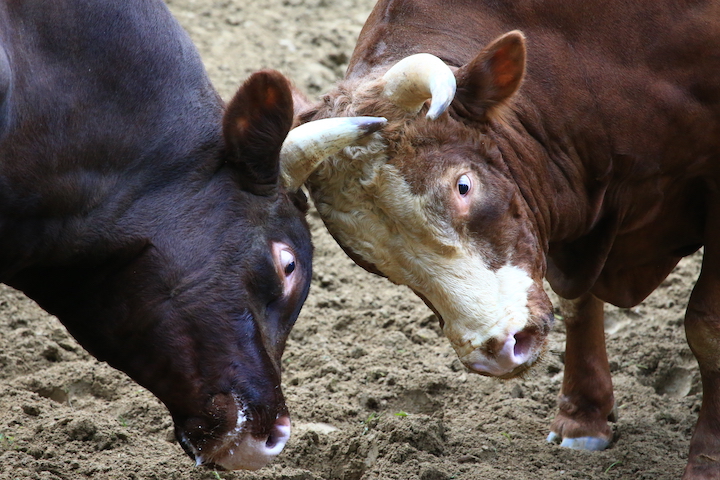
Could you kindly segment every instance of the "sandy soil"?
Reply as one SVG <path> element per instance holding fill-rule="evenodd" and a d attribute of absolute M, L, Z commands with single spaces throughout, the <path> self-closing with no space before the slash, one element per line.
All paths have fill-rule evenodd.
<path fill-rule="evenodd" d="M 570 451 L 545 442 L 562 376 L 564 332 L 560 324 L 552 335 L 550 351 L 543 363 L 524 379 L 503 382 L 466 373 L 441 334 L 435 318 L 411 292 L 368 274 L 348 260 L 310 212 L 317 257 L 311 295 L 290 338 L 284 358 L 284 388 L 294 423 L 294 434 L 286 450 L 273 465 L 255 473 L 228 473 L 196 468 L 173 440 L 171 421 L 164 407 L 150 394 L 116 370 L 94 360 L 76 344 L 59 323 L 20 294 L 7 288 L 0 288 L 0 479 L 266 479 L 270 480 L 361 479 L 410 479 L 433 480 L 466 479 L 678 479 L 685 464 L 689 439 L 701 402 L 698 368 L 685 342 L 682 321 L 684 307 L 702 257 L 689 257 L 645 303 L 631 310 L 608 309 L 607 335 L 619 413 L 612 447 L 600 453 Z M 325 91 L 342 75 L 356 38 L 374 0 L 167 0 L 173 12 L 194 38 L 221 95 L 227 100 L 250 71 L 273 67 L 286 73 L 312 98 Z"/>

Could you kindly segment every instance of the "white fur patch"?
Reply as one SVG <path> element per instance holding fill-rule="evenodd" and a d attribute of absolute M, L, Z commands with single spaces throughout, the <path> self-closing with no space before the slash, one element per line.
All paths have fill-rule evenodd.
<path fill-rule="evenodd" d="M 427 297 L 438 310 L 445 320 L 444 332 L 453 345 L 459 357 L 463 357 L 480 347 L 491 338 L 501 339 L 523 329 L 527 324 L 530 314 L 528 306 L 528 294 L 533 281 L 525 271 L 515 266 L 507 265 L 494 272 L 484 267 L 483 260 L 471 255 L 458 264 L 456 268 L 462 268 L 468 275 L 457 278 L 450 275 L 438 279 L 440 301 L 434 302 L 432 296 Z M 473 260 L 469 265 L 465 260 Z M 444 301 L 445 305 L 438 305 Z"/>

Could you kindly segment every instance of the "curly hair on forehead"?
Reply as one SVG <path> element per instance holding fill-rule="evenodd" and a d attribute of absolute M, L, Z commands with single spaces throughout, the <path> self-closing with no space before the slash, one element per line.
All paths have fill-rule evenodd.
<path fill-rule="evenodd" d="M 321 97 L 321 101 L 313 108 L 302 113 L 300 118 L 304 122 L 323 118 L 336 117 L 367 116 L 385 117 L 388 121 L 387 125 L 382 129 L 384 137 L 392 141 L 399 137 L 409 135 L 414 138 L 436 139 L 438 143 L 458 141 L 464 143 L 472 142 L 472 138 L 478 137 L 477 125 L 468 125 L 462 120 L 453 115 L 445 115 L 435 120 L 425 120 L 426 105 L 419 113 L 410 113 L 395 104 L 385 96 L 383 92 L 385 83 L 382 77 L 371 81 L 349 80 L 341 82 L 335 89 Z M 411 134 L 408 130 L 412 126 L 425 126 L 431 131 L 419 136 Z"/>
<path fill-rule="evenodd" d="M 425 116 L 427 105 L 419 113 L 409 113 L 396 105 L 383 94 L 384 81 L 380 78 L 371 81 L 353 80 L 343 81 L 332 91 L 322 97 L 320 102 L 311 109 L 304 112 L 300 117 L 303 122 L 331 117 L 372 116 L 383 116 L 389 121 L 378 133 L 382 138 L 383 157 L 388 163 L 396 165 L 416 180 L 413 184 L 417 187 L 421 185 L 420 179 L 432 177 L 431 170 L 436 172 L 447 166 L 451 158 L 466 158 L 470 161 L 479 157 L 489 158 L 493 143 L 484 133 L 484 128 L 479 128 L 456 116 L 451 107 L 447 113 L 434 120 L 428 120 Z M 431 152 L 434 148 L 443 155 L 434 157 L 431 163 L 419 159 L 423 152 Z M 457 155 L 450 155 L 453 151 Z"/>
<path fill-rule="evenodd" d="M 389 127 L 394 120 L 401 122 L 403 118 L 408 116 L 407 112 L 393 104 L 383 95 L 384 82 L 381 78 L 369 81 L 346 80 L 337 85 L 334 89 L 321 97 L 320 102 L 313 107 L 301 113 L 300 118 L 303 123 L 314 120 L 333 117 L 378 116 L 387 118 L 389 123 L 385 128 Z"/>

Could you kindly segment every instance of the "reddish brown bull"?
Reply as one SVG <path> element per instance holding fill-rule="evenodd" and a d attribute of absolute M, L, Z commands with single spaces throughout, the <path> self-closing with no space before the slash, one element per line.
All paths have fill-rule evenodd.
<path fill-rule="evenodd" d="M 283 186 L 279 179 L 279 158 L 327 150 L 327 145 L 311 133 L 325 133 L 312 123 L 292 131 L 292 139 L 283 143 L 293 121 L 292 90 L 286 78 L 274 71 L 257 72 L 244 84 L 226 108 L 210 84 L 196 49 L 160 0 L 19 0 L 0 3 L 0 281 L 20 289 L 57 317 L 89 352 L 119 369 L 154 393 L 169 408 L 181 446 L 200 464 L 230 469 L 262 467 L 282 450 L 290 434 L 290 421 L 280 385 L 280 360 L 287 337 L 307 295 L 311 276 L 311 242 L 305 218 L 305 196 Z M 331 142 L 330 152 L 380 124 L 349 119 L 331 123 L 343 133 Z"/>
<path fill-rule="evenodd" d="M 604 448 L 613 437 L 607 422 L 614 403 L 603 332 L 603 302 L 630 308 L 650 294 L 682 258 L 705 245 L 703 269 L 692 294 L 686 318 L 687 339 L 700 364 L 705 398 L 693 437 L 685 479 L 720 478 L 720 105 L 720 3 L 657 1 L 496 1 L 380 0 L 364 26 L 344 81 L 318 105 L 302 113 L 305 120 L 348 115 L 380 115 L 388 118 L 388 126 L 362 148 L 351 148 L 297 177 L 298 183 L 305 181 L 330 232 L 357 263 L 398 283 L 408 285 L 440 316 L 446 335 L 467 367 L 479 373 L 503 377 L 516 376 L 541 356 L 554 316 L 541 282 L 545 275 L 555 291 L 568 300 L 566 369 L 558 411 L 550 437 L 574 448 Z"/>

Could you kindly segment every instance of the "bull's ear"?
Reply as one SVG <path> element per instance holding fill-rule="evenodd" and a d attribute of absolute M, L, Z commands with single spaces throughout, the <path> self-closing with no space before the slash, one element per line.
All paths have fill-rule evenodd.
<path fill-rule="evenodd" d="M 292 84 L 290 86 L 293 100 L 294 118 L 293 128 L 301 124 L 308 122 L 317 111 L 321 103 L 313 103 L 302 91 Z"/>
<path fill-rule="evenodd" d="M 293 100 L 289 82 L 281 73 L 270 70 L 264 70 L 253 74 L 240 88 L 227 107 L 223 121 L 223 131 L 226 148 L 227 161 L 238 171 L 238 178 L 242 188 L 259 195 L 272 195 L 276 193 L 279 183 L 279 156 L 283 142 L 293 123 Z"/>
<path fill-rule="evenodd" d="M 456 71 L 457 89 L 452 108 L 461 116 L 476 121 L 484 122 L 489 120 L 494 112 L 511 97 L 518 89 L 524 76 L 526 52 L 524 35 L 519 31 L 512 31 L 497 38 L 477 55 L 473 60 Z"/>

